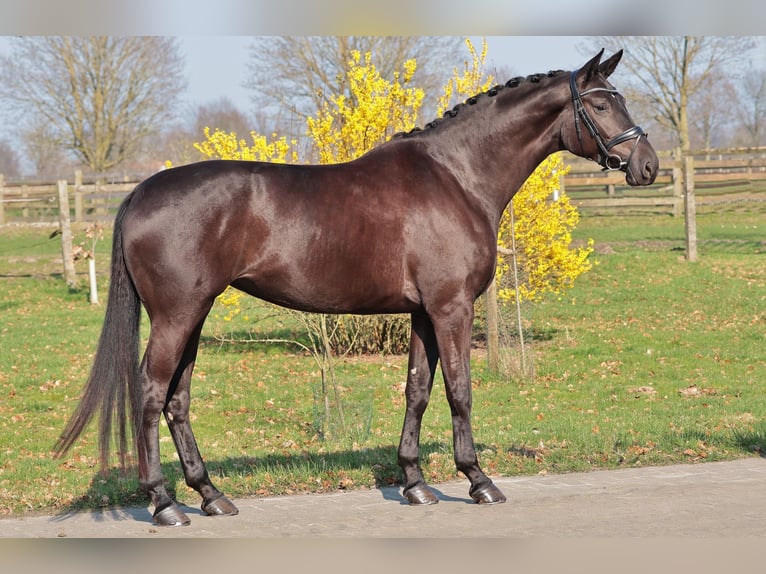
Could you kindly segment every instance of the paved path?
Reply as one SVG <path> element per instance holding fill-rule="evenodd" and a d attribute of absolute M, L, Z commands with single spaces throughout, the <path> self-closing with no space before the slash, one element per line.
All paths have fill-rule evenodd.
<path fill-rule="evenodd" d="M 527 477 L 503 478 L 494 480 L 508 498 L 506 505 L 478 506 L 469 501 L 467 481 L 457 481 L 435 486 L 441 503 L 426 507 L 407 506 L 398 487 L 330 494 L 238 499 L 239 515 L 234 517 L 206 517 L 198 509 L 186 509 L 192 520 L 190 527 L 160 528 L 153 525 L 148 508 L 75 513 L 57 517 L 41 516 L 0 519 L 0 538 L 282 538 L 470 538 L 497 537 L 523 538 L 538 537 L 760 537 L 766 535 L 766 459 L 750 458 L 736 461 Z"/>

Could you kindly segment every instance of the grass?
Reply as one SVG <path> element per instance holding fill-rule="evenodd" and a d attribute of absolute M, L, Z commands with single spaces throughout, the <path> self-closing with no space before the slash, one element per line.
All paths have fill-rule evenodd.
<path fill-rule="evenodd" d="M 510 380 L 487 370 L 481 352 L 474 353 L 474 431 L 482 467 L 492 475 L 513 475 L 732 459 L 766 453 L 766 357 L 766 276 L 763 210 L 699 213 L 700 261 L 694 265 L 683 261 L 683 222 L 667 216 L 583 217 L 575 239 L 595 238 L 598 264 L 569 292 L 526 309 L 536 370 L 535 380 Z M 401 481 L 395 453 L 403 416 L 406 356 L 347 358 L 337 368 L 348 420 L 347 433 L 323 440 L 317 431 L 321 412 L 315 401 L 320 373 L 310 357 L 287 345 L 221 343 L 223 335 L 283 338 L 300 335 L 292 319 L 250 299 L 244 312 L 230 322 L 215 312 L 207 324 L 193 385 L 192 419 L 200 447 L 216 484 L 230 496 L 248 496 L 372 487 Z M 74 407 L 88 371 L 103 316 L 103 307 L 89 307 L 85 290 L 69 292 L 58 274 L 58 244 L 44 228 L 7 228 L 0 230 L 0 515 L 147 503 L 137 488 L 136 473 L 99 475 L 94 431 L 90 429 L 64 460 L 51 459 L 50 450 Z M 450 415 L 439 376 L 425 420 L 422 438 L 422 465 L 426 478 L 434 483 L 455 478 Z M 163 471 L 180 501 L 198 506 L 198 496 L 185 486 L 172 442 L 165 428 L 161 437 Z M 102 298 L 106 292 L 105 263 L 100 259 Z M 108 253 L 107 239 L 98 246 L 99 253 Z"/>

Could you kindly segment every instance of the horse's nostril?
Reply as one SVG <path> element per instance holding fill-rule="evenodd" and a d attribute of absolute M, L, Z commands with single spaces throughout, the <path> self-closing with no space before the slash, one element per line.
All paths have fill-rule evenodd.
<path fill-rule="evenodd" d="M 646 161 L 644 165 L 644 174 L 647 178 L 651 178 L 654 174 L 656 171 L 654 164 L 652 161 Z"/>

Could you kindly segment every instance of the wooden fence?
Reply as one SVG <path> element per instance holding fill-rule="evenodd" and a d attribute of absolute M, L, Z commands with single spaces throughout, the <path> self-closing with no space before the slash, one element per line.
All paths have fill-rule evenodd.
<path fill-rule="evenodd" d="M 0 173 L 0 225 L 8 223 L 59 223 L 59 190 L 57 182 L 28 184 L 22 183 L 6 183 L 4 177 Z M 101 183 L 90 182 L 84 184 L 78 172 L 71 183 L 67 183 L 67 194 L 69 199 L 70 213 L 73 222 L 106 222 L 112 220 L 121 201 L 135 186 L 137 182 Z"/>
<path fill-rule="evenodd" d="M 766 147 L 733 149 L 693 151 L 683 158 L 680 153 L 660 153 L 660 169 L 654 185 L 643 187 L 631 187 L 626 185 L 624 173 L 595 171 L 593 162 L 589 162 L 568 154 L 565 160 L 571 169 L 560 185 L 568 193 L 571 202 L 582 211 L 608 213 L 638 211 L 668 212 L 677 215 L 683 214 L 684 190 L 684 173 L 689 170 L 690 186 L 694 193 L 697 205 L 704 206 L 766 201 Z"/>
<path fill-rule="evenodd" d="M 702 206 L 719 204 L 766 201 L 766 148 L 755 148 L 693 151 L 690 160 L 670 153 L 660 153 L 660 172 L 653 186 L 634 188 L 625 184 L 625 174 L 618 172 L 601 172 L 595 163 L 566 154 L 565 161 L 570 167 L 569 173 L 562 179 L 561 188 L 567 192 L 572 203 L 585 212 L 621 213 L 635 211 L 661 211 L 678 215 L 683 213 L 684 175 L 684 163 L 691 160 L 693 179 L 690 183 L 694 190 L 697 204 Z M 0 225 L 8 223 L 59 223 L 59 204 L 57 183 L 34 184 L 6 183 L 0 174 Z M 138 181 L 128 181 L 108 183 L 83 182 L 79 173 L 67 186 L 72 223 L 110 222 L 123 198 L 135 187 Z"/>

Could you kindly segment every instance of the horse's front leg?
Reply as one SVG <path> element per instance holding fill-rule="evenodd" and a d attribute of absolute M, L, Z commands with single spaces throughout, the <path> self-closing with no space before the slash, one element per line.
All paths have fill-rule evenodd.
<path fill-rule="evenodd" d="M 447 397 L 451 409 L 453 433 L 454 456 L 457 469 L 467 476 L 471 484 L 469 493 L 475 502 L 482 504 L 491 504 L 505 502 L 506 498 L 480 468 L 477 457 L 471 427 L 472 394 L 470 372 L 470 348 L 471 328 L 473 320 L 473 306 L 471 302 L 453 303 L 447 307 L 450 312 L 432 316 L 438 346 Z"/>
<path fill-rule="evenodd" d="M 419 466 L 419 442 L 422 418 L 428 404 L 433 382 L 438 355 L 433 326 L 428 316 L 424 313 L 413 313 L 407 382 L 405 391 L 406 403 L 406 411 L 398 453 L 398 462 L 405 475 L 405 485 L 403 494 L 412 505 L 424 505 L 438 503 L 438 499 L 426 484 Z"/>

